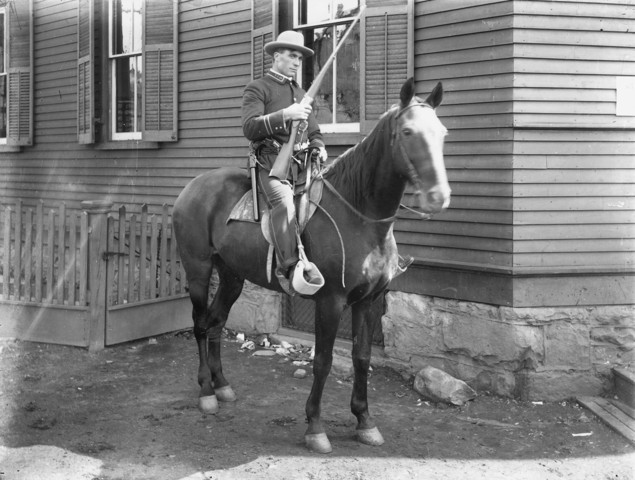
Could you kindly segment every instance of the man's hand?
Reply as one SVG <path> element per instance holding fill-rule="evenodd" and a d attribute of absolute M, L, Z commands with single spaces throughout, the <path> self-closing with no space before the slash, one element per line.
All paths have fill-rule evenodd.
<path fill-rule="evenodd" d="M 295 121 L 295 120 L 302 121 L 307 120 L 310 113 L 311 113 L 312 109 L 311 105 L 307 104 L 295 103 L 290 106 L 284 109 L 283 110 L 284 120 L 286 121 L 290 120 Z"/>
<path fill-rule="evenodd" d="M 312 152 L 312 155 L 320 161 L 320 163 L 324 163 L 328 160 L 328 155 L 326 150 L 323 146 L 318 148 L 314 148 Z"/>

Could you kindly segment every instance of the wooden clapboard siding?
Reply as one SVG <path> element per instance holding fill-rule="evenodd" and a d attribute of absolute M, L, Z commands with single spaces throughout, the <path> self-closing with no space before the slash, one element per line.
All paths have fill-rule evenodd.
<path fill-rule="evenodd" d="M 635 117 L 616 116 L 616 76 L 635 76 L 635 11 L 631 5 L 615 1 L 595 2 L 528 1 L 514 3 L 514 56 L 516 76 L 514 82 L 514 177 L 514 269 L 519 272 L 542 269 L 564 272 L 619 272 L 634 267 L 635 219 Z"/>
<path fill-rule="evenodd" d="M 108 198 L 117 204 L 138 205 L 146 203 L 157 212 L 163 203 L 171 204 L 186 183 L 195 176 L 211 168 L 233 165 L 243 166 L 246 161 L 247 144 L 240 127 L 240 101 L 244 87 L 250 79 L 250 50 L 251 4 L 250 0 L 196 0 L 179 2 L 179 142 L 160 144 L 159 148 L 110 150 L 93 145 L 79 145 L 77 137 L 77 0 L 34 0 L 34 100 L 35 145 L 21 153 L 2 153 L 0 169 L 4 181 L 0 183 L 0 196 L 8 201 L 22 197 L 29 204 L 41 199 L 51 205 L 64 201 L 71 207 L 77 207 L 82 200 Z"/>
<path fill-rule="evenodd" d="M 607 131 L 581 132 L 577 130 L 565 129 L 561 130 L 520 130 L 516 132 L 515 150 L 519 152 L 518 167 L 514 169 L 514 265 L 522 269 L 546 265 L 556 268 L 592 266 L 610 271 L 634 266 L 635 206 L 635 165 L 632 161 L 635 150 L 635 133 L 626 131 Z M 611 160 L 611 154 L 617 157 Z"/>
<path fill-rule="evenodd" d="M 616 76 L 635 76 L 635 34 L 635 13 L 632 5 L 607 0 L 603 2 L 581 4 L 560 1 L 546 2 L 536 1 L 514 2 L 514 52 L 516 77 L 514 83 L 514 125 L 521 127 L 555 126 L 613 128 L 633 128 L 633 117 L 615 116 L 615 100 Z"/>
<path fill-rule="evenodd" d="M 452 193 L 450 209 L 429 221 L 406 220 L 412 214 L 404 213 L 394 229 L 401 252 L 412 255 L 420 262 L 470 265 L 475 268 L 485 265 L 508 267 L 512 266 L 512 165 L 513 135 L 512 124 L 513 102 L 512 77 L 513 71 L 512 2 L 502 2 L 429 0 L 416 2 L 415 11 L 415 75 L 420 95 L 424 96 L 440 80 L 444 84 L 444 100 L 437 113 L 449 131 L 444 151 Z"/>

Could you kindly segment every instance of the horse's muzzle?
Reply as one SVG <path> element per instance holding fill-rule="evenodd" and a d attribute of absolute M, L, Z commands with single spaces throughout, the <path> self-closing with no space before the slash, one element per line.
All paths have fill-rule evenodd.
<path fill-rule="evenodd" d="M 418 208 L 427 213 L 432 214 L 438 213 L 445 209 L 449 206 L 451 193 L 448 185 L 436 185 L 427 191 L 425 194 L 421 191 L 416 192 L 416 196 L 418 205 Z"/>

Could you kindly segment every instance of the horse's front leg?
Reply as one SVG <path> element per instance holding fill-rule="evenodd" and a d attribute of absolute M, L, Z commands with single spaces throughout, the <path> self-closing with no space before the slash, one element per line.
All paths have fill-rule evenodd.
<path fill-rule="evenodd" d="M 370 308 L 372 302 L 371 298 L 367 298 L 353 305 L 352 310 L 352 320 L 353 346 L 352 355 L 354 371 L 354 382 L 351 400 L 351 411 L 358 419 L 357 436 L 361 442 L 370 445 L 382 445 L 384 440 L 369 413 L 367 395 L 368 372 L 370 365 L 372 339 L 376 321 L 371 317 Z"/>
<path fill-rule="evenodd" d="M 333 348 L 344 304 L 332 298 L 316 301 L 316 312 L 315 327 L 316 333 L 315 354 L 313 362 L 313 371 L 314 375 L 312 389 L 306 404 L 306 411 L 308 426 L 305 436 L 305 444 L 310 450 L 320 453 L 330 453 L 332 449 L 321 420 L 321 402 L 324 386 L 332 365 L 333 353 Z"/>

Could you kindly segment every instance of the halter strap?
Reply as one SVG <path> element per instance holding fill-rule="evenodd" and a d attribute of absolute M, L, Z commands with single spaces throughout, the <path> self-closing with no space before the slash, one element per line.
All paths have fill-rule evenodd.
<path fill-rule="evenodd" d="M 399 147 L 398 151 L 407 167 L 410 180 L 414 183 L 421 181 L 414 165 L 407 154 L 402 143 L 398 142 Z M 417 106 L 434 109 L 431 105 L 423 102 L 416 102 L 408 105 L 400 110 L 394 117 L 396 121 L 406 110 Z M 421 219 L 426 220 L 432 218 L 432 214 L 417 211 L 417 210 L 400 203 L 399 207 L 419 216 Z M 391 146 L 393 146 L 395 140 L 399 135 L 399 131 L 395 128 L 392 135 L 391 142 Z"/>

